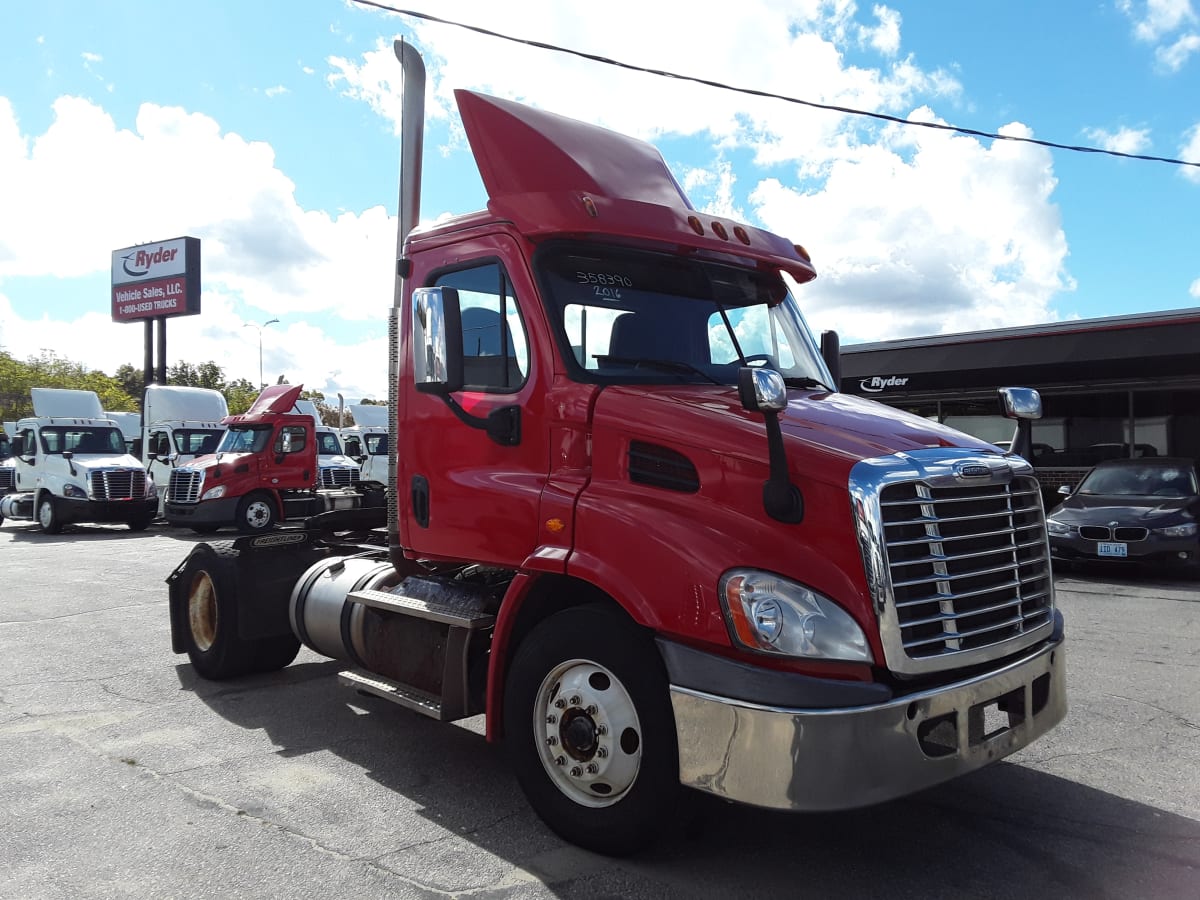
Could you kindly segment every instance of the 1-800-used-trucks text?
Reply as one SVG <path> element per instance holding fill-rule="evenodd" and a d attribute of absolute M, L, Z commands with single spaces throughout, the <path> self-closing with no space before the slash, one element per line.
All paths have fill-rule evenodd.
<path fill-rule="evenodd" d="M 1043 735 L 1066 714 L 1063 622 L 1055 605 L 1041 498 L 1031 467 L 1019 454 L 1041 402 L 1031 390 L 1003 389 L 999 400 L 1018 424 L 1014 452 L 837 390 L 837 341 L 831 333 L 813 340 L 793 290 L 816 276 L 805 249 L 771 233 L 693 209 L 655 148 L 604 129 L 480 94 L 457 91 L 458 110 L 489 196 L 486 210 L 418 229 L 424 67 L 412 47 L 396 42 L 405 73 L 397 285 L 391 317 L 392 392 L 387 510 L 326 511 L 295 528 L 197 546 L 169 577 L 172 643 L 206 678 L 221 679 L 287 665 L 303 645 L 348 664 L 340 678 L 348 687 L 443 721 L 485 714 L 487 738 L 503 744 L 532 807 L 560 836 L 602 852 L 625 853 L 646 845 L 670 823 L 682 786 L 769 809 L 830 810 L 868 805 L 913 792 L 1000 759 Z"/>

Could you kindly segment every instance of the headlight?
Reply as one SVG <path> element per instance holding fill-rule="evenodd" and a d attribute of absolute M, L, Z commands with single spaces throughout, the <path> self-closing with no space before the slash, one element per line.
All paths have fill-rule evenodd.
<path fill-rule="evenodd" d="M 64 497 L 69 498 L 86 500 L 88 496 L 86 490 L 79 486 L 72 484 L 66 484 L 63 491 Z"/>
<path fill-rule="evenodd" d="M 872 662 L 872 656 L 862 629 L 847 612 L 830 599 L 798 583 L 767 572 L 738 568 L 726 574 L 720 582 L 720 598 L 732 634 L 737 642 L 750 649 L 797 657 Z"/>
<path fill-rule="evenodd" d="M 1046 522 L 1048 533 L 1063 535 L 1071 533 L 1071 526 L 1068 525 L 1052 518 L 1048 518 Z"/>
<path fill-rule="evenodd" d="M 200 500 L 209 500 L 218 499 L 224 496 L 226 489 L 226 485 L 218 485 L 204 492 Z"/>
<path fill-rule="evenodd" d="M 147 472 L 144 499 L 152 499 L 157 497 L 156 485 L 152 476 Z"/>
<path fill-rule="evenodd" d="M 1162 528 L 1153 529 L 1153 533 L 1167 537 L 1188 537 L 1197 535 L 1198 527 L 1196 523 L 1187 523 L 1179 525 Z"/>

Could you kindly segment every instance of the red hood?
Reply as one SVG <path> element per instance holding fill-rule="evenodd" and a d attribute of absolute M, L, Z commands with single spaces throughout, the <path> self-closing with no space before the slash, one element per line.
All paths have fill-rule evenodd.
<path fill-rule="evenodd" d="M 286 414 L 291 411 L 303 389 L 303 385 L 283 385 L 270 386 L 264 389 L 245 413 L 226 417 L 221 420 L 221 424 L 225 425 L 259 421 L 264 414 Z"/>
<path fill-rule="evenodd" d="M 859 460 L 932 447 L 958 447 L 973 452 L 998 453 L 993 445 L 931 421 L 873 401 L 844 394 L 790 390 L 788 407 L 779 418 L 787 444 L 790 468 L 833 485 L 845 486 L 850 468 Z M 748 412 L 741 407 L 735 387 L 701 386 L 625 386 L 604 388 L 597 402 L 597 415 L 646 434 L 669 434 L 674 443 L 682 442 L 706 450 L 743 459 L 765 461 L 768 453 L 762 414 Z M 815 464 L 817 457 L 825 459 L 824 464 Z"/>

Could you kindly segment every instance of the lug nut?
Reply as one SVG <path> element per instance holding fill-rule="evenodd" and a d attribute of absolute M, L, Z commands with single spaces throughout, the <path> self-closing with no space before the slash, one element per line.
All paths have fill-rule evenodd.
<path fill-rule="evenodd" d="M 547 724 L 557 724 L 557 716 L 552 714 L 547 716 Z"/>
<path fill-rule="evenodd" d="M 590 774 L 597 774 L 599 771 L 599 766 L 594 763 L 589 763 L 587 767 L 587 772 Z"/>
<path fill-rule="evenodd" d="M 573 695 L 569 701 L 572 706 L 579 706 L 581 703 L 581 699 L 579 695 Z"/>
<path fill-rule="evenodd" d="M 603 746 L 599 746 L 596 750 L 596 756 L 602 759 L 608 757 L 608 752 L 607 748 Z"/>
<path fill-rule="evenodd" d="M 608 735 L 608 729 L 607 725 L 601 723 L 597 725 L 597 733 L 600 735 Z"/>
<path fill-rule="evenodd" d="M 555 764 L 560 767 L 565 765 L 566 759 L 562 756 L 558 756 L 555 760 Z"/>
<path fill-rule="evenodd" d="M 570 771 L 570 775 L 573 777 L 578 777 L 582 776 L 583 772 L 581 768 L 575 765 Z"/>
<path fill-rule="evenodd" d="M 566 701 L 561 698 L 555 700 L 554 704 L 555 708 L 560 709 L 564 709 L 567 705 Z"/>
<path fill-rule="evenodd" d="M 559 743 L 557 737 L 553 736 L 549 736 L 546 740 L 547 746 L 555 746 Z"/>
<path fill-rule="evenodd" d="M 588 706 L 585 710 L 587 714 L 592 716 L 596 715 L 598 710 L 596 705 L 593 704 Z"/>

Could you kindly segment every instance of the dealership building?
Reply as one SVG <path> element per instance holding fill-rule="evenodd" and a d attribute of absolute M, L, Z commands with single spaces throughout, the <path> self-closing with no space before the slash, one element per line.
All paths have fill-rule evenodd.
<path fill-rule="evenodd" d="M 865 396 L 941 422 L 992 442 L 1012 439 L 1013 424 L 1000 416 L 995 389 L 1004 385 L 1038 388 L 1043 400 L 1043 418 L 1033 423 L 1033 462 L 1044 489 L 1052 491 L 1062 484 L 1074 485 L 1091 466 L 1103 459 L 1130 456 L 1178 456 L 1200 461 L 1200 308 L 1188 309 L 842 346 L 842 391 Z"/>

